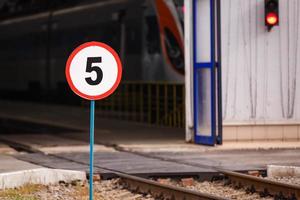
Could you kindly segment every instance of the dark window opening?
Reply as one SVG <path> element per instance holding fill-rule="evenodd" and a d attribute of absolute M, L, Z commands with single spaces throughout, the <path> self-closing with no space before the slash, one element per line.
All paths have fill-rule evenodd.
<path fill-rule="evenodd" d="M 167 28 L 164 29 L 165 35 L 165 44 L 167 52 L 167 55 L 171 63 L 175 69 L 182 73 L 184 72 L 184 58 L 182 50 L 179 45 L 179 44 L 177 40 L 171 31 Z"/>
<path fill-rule="evenodd" d="M 147 30 L 146 35 L 146 44 L 147 52 L 150 54 L 160 53 L 160 40 L 159 29 L 156 17 L 154 16 L 147 16 L 146 19 Z"/>

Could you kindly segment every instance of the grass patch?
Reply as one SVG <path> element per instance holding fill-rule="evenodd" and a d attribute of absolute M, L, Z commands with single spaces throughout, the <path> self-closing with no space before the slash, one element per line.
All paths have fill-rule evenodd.
<path fill-rule="evenodd" d="M 0 199 L 11 200 L 38 200 L 35 196 L 34 198 L 34 193 L 35 193 L 40 190 L 41 190 L 42 186 L 40 185 L 25 185 L 25 186 L 18 188 L 12 189 L 0 190 Z"/>
<path fill-rule="evenodd" d="M 49 186 L 37 185 L 31 185 L 29 184 L 22 187 L 12 189 L 0 190 L 0 200 L 40 200 L 41 198 L 42 197 L 38 194 L 46 194 L 48 195 L 42 198 L 46 198 L 50 200 L 52 199 L 51 196 L 51 192 L 50 194 L 47 192 L 51 191 L 51 185 Z M 60 195 L 61 198 L 67 197 L 71 199 L 78 200 L 88 200 L 89 198 L 89 193 L 87 185 L 81 186 L 82 185 L 77 185 L 70 187 L 72 188 L 69 187 L 67 191 L 63 189 L 67 187 L 63 185 L 60 185 L 62 193 Z M 94 194 L 94 199 L 97 200 L 102 200 L 104 199 L 101 195 L 96 192 Z"/>

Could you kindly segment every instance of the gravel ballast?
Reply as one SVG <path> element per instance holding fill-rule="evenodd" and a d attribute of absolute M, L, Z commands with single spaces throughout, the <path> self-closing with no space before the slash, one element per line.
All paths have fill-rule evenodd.
<path fill-rule="evenodd" d="M 88 183 L 76 182 L 68 184 L 62 183 L 55 185 L 44 186 L 40 185 L 29 185 L 22 187 L 14 189 L 4 190 L 0 190 L 0 200 L 13 200 L 17 199 L 24 200 L 88 200 Z M 155 200 L 150 195 L 144 196 L 140 194 L 136 194 L 122 188 L 118 183 L 118 178 L 113 180 L 107 180 L 94 183 L 94 200 Z"/>
<path fill-rule="evenodd" d="M 231 199 L 248 200 L 273 200 L 273 198 L 269 197 L 260 197 L 260 195 L 256 193 L 247 193 L 245 189 L 241 188 L 242 189 L 236 189 L 232 187 L 229 185 L 224 185 L 224 181 L 210 182 L 206 181 L 204 182 L 200 182 L 196 181 L 195 185 L 191 186 L 187 186 L 186 188 L 199 191 L 204 192 Z"/>
<path fill-rule="evenodd" d="M 0 200 L 10 200 L 14 199 L 27 200 L 88 200 L 88 182 L 81 182 L 63 183 L 63 182 L 59 184 L 46 186 L 38 185 L 28 185 L 20 188 L 4 190 L 0 190 Z M 166 179 L 159 179 L 158 182 L 197 191 L 231 199 L 246 200 L 272 200 L 274 197 L 262 197 L 257 193 L 253 193 L 247 192 L 245 188 L 236 188 L 229 184 L 226 184 L 226 180 L 212 181 L 205 181 L 201 182 L 193 179 L 194 178 L 189 178 L 180 180 Z M 144 195 L 135 193 L 123 188 L 123 186 L 119 184 L 119 179 L 115 179 L 111 180 L 102 180 L 94 183 L 94 200 L 155 200 L 151 195 Z M 287 177 L 285 178 L 278 178 L 273 180 L 299 184 L 299 179 Z"/>
<path fill-rule="evenodd" d="M 238 189 L 229 184 L 228 183 L 227 185 L 225 180 L 210 182 L 212 181 L 205 181 L 201 182 L 196 180 L 190 181 L 177 180 L 165 179 L 161 179 L 157 181 L 159 182 L 179 187 L 183 187 L 188 189 L 210 194 L 230 199 L 247 200 L 273 200 L 273 198 L 271 197 L 262 197 L 257 193 L 253 193 L 247 192 L 245 188 L 242 188 Z"/>

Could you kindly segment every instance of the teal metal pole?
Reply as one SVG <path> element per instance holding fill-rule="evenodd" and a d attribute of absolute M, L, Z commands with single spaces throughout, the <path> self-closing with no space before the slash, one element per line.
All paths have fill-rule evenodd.
<path fill-rule="evenodd" d="M 94 157 L 94 153 L 93 149 L 94 145 L 94 124 L 95 106 L 95 101 L 93 100 L 91 100 L 90 105 L 90 157 L 89 155 L 90 162 L 90 166 L 89 183 L 89 199 L 92 200 L 93 200 L 93 173 Z"/>

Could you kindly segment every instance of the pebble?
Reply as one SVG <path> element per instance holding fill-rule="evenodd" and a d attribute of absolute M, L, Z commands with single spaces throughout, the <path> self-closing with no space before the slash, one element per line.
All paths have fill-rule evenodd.
<path fill-rule="evenodd" d="M 189 186 L 193 186 L 195 183 L 193 178 L 183 178 L 182 180 L 181 178 L 182 185 L 185 187 Z"/>
<path fill-rule="evenodd" d="M 171 184 L 171 179 L 169 178 L 161 178 L 157 179 L 157 183 L 158 181 L 160 184 L 164 184 L 169 185 Z"/>
<path fill-rule="evenodd" d="M 300 185 L 300 177 L 288 176 L 286 177 L 280 177 L 266 178 L 268 179 L 281 182 L 285 183 L 290 184 Z"/>

